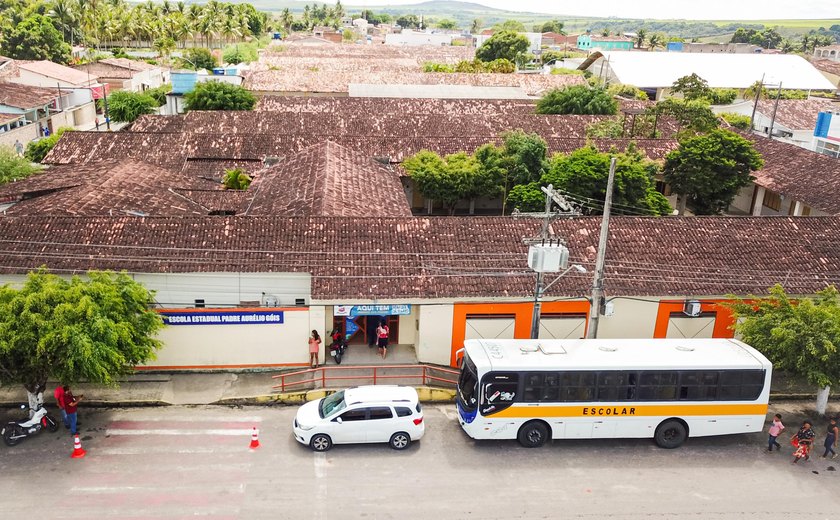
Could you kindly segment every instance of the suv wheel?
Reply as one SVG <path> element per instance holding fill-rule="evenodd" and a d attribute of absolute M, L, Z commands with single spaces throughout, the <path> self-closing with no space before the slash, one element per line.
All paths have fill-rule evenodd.
<path fill-rule="evenodd" d="M 324 434 L 315 434 L 311 439 L 309 444 L 312 449 L 317 452 L 323 452 L 327 451 L 331 448 L 333 444 L 329 436 Z"/>
<path fill-rule="evenodd" d="M 403 432 L 397 432 L 390 437 L 389 444 L 393 449 L 398 450 L 403 450 L 407 448 L 411 442 L 410 434 Z"/>

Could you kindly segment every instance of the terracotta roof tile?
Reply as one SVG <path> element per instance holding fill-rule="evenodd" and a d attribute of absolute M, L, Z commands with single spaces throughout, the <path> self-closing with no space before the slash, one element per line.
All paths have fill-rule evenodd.
<path fill-rule="evenodd" d="M 0 82 L 0 104 L 6 105 L 25 110 L 42 107 L 51 103 L 59 97 L 58 90 L 37 87 L 9 82 Z"/>
<path fill-rule="evenodd" d="M 764 157 L 765 164 L 762 170 L 754 173 L 755 183 L 777 193 L 804 203 L 811 207 L 833 215 L 840 215 L 840 159 L 810 151 L 794 145 L 755 135 L 749 135 L 756 149 Z"/>
<path fill-rule="evenodd" d="M 254 193 L 247 215 L 327 216 L 411 216 L 411 211 L 404 194 L 397 173 L 374 160 L 331 142 L 324 142 L 309 147 L 301 152 L 284 158 L 276 165 L 258 172 L 249 190 Z"/>
<path fill-rule="evenodd" d="M 98 61 L 100 63 L 133 71 L 141 71 L 154 70 L 159 68 L 158 66 L 147 63 L 143 61 L 129 59 L 127 58 L 106 58 Z"/>
<path fill-rule="evenodd" d="M 36 215 L 59 214 L 92 216 L 134 211 L 149 215 L 177 216 L 207 214 L 206 210 L 173 192 L 170 188 L 219 189 L 217 183 L 189 177 L 136 160 L 125 159 L 56 166 L 30 178 L 0 187 L 0 199 L 20 201 L 5 211 L 10 215 Z"/>
<path fill-rule="evenodd" d="M 840 76 L 840 62 L 836 61 L 822 59 L 812 60 L 812 64 L 818 69 L 825 72 L 839 76 Z"/>
<path fill-rule="evenodd" d="M 96 83 L 99 79 L 94 75 L 89 75 L 85 72 L 73 68 L 48 61 L 47 60 L 38 61 L 18 62 L 18 66 L 20 69 L 70 83 L 74 85 L 84 86 Z"/>
<path fill-rule="evenodd" d="M 137 272 L 312 272 L 312 295 L 315 300 L 384 299 L 411 301 L 436 299 L 503 298 L 530 300 L 534 277 L 527 267 L 527 249 L 521 238 L 537 233 L 538 222 L 501 217 L 393 218 L 172 217 L 123 217 L 0 216 L 0 271 L 18 273 L 44 265 L 58 272 L 110 269 Z M 808 294 L 840 281 L 840 221 L 835 217 L 783 218 L 718 217 L 654 218 L 615 217 L 611 222 L 606 261 L 605 287 L 608 296 L 683 298 L 759 293 L 782 279 L 791 294 Z M 582 218 L 557 221 L 551 227 L 568 242 L 572 262 L 593 268 L 601 218 Z M 589 294 L 590 274 L 568 273 L 550 289 L 547 298 L 582 298 Z"/>
<path fill-rule="evenodd" d="M 817 116 L 820 112 L 829 111 L 840 111 L 840 101 L 822 98 L 813 98 L 805 100 L 779 100 L 777 108 L 775 100 L 759 100 L 758 111 L 768 117 L 772 116 L 775 109 L 775 121 L 779 124 L 792 130 L 813 130 L 816 125 Z"/>
<path fill-rule="evenodd" d="M 535 114 L 535 101 L 527 100 L 452 99 L 375 98 L 322 97 L 275 96 L 268 95 L 259 97 L 257 111 L 304 113 L 327 113 L 359 116 L 369 114 L 448 114 L 452 115 L 507 114 Z"/>

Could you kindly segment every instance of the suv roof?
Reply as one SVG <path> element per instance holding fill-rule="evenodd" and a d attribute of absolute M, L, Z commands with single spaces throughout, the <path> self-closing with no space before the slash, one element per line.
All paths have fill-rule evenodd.
<path fill-rule="evenodd" d="M 350 388 L 346 389 L 344 398 L 348 405 L 373 402 L 416 404 L 418 401 L 418 396 L 416 390 L 412 387 L 407 386 L 385 385 L 380 385 L 376 386 L 363 386 Z"/>

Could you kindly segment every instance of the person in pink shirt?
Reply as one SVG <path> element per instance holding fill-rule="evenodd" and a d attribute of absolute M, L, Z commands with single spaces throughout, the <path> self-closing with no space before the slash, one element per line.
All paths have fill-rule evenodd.
<path fill-rule="evenodd" d="M 781 449 L 781 445 L 777 442 L 777 438 L 785 428 L 782 422 L 782 416 L 779 414 L 775 414 L 774 418 L 771 424 L 769 429 L 768 448 L 768 452 L 772 452 L 774 445 L 778 451 Z"/>

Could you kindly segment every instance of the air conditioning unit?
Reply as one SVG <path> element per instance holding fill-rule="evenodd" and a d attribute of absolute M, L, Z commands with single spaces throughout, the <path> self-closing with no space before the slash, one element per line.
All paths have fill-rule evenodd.
<path fill-rule="evenodd" d="M 683 313 L 690 317 L 696 317 L 700 316 L 702 312 L 701 303 L 696 300 L 687 300 L 684 305 Z"/>
<path fill-rule="evenodd" d="M 272 295 L 265 295 L 263 298 L 263 306 L 268 307 L 277 307 L 279 302 L 278 298 L 276 296 Z"/>

